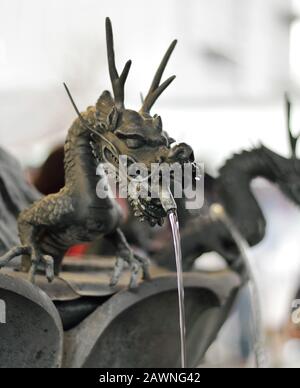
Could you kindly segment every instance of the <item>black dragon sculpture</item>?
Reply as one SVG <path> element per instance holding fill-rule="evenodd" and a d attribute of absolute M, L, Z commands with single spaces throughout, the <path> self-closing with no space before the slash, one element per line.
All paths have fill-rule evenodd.
<path fill-rule="evenodd" d="M 22 256 L 22 269 L 29 272 L 32 282 L 38 267 L 44 267 L 49 282 L 59 273 L 61 263 L 68 248 L 78 243 L 92 241 L 100 235 L 104 235 L 112 241 L 117 251 L 117 260 L 110 285 L 114 286 L 118 281 L 125 264 L 129 265 L 131 273 L 130 287 L 136 287 L 138 273 L 142 270 L 144 278 L 149 278 L 148 259 L 135 254 L 130 247 L 119 227 L 121 217 L 120 210 L 114 200 L 107 195 L 100 198 L 96 190 L 99 179 L 106 180 L 105 169 L 99 169 L 99 163 L 108 163 L 119 169 L 119 156 L 126 155 L 131 162 L 142 163 L 150 168 L 152 163 L 193 163 L 193 151 L 189 146 L 183 143 L 171 146 L 173 141 L 162 128 L 162 120 L 158 115 L 151 116 L 150 111 L 157 99 L 175 78 L 175 75 L 160 83 L 163 73 L 177 42 L 172 42 L 155 74 L 154 79 L 139 111 L 126 109 L 124 105 L 124 88 L 131 64 L 131 60 L 126 63 L 122 72 L 118 73 L 115 62 L 112 27 L 109 18 L 106 18 L 106 36 L 109 71 L 113 92 L 113 97 L 108 91 L 104 91 L 94 106 L 80 114 L 67 88 L 66 88 L 78 116 L 69 130 L 64 147 L 65 185 L 58 193 L 43 197 L 21 211 L 18 217 L 18 231 L 21 244 L 16 245 L 0 258 L 0 267 L 4 266 L 16 256 Z M 148 198 L 131 198 L 130 202 L 136 215 L 151 225 L 161 224 L 167 214 L 164 205 L 160 199 L 154 199 Z M 131 177 L 128 175 L 124 178 L 130 181 Z M 108 184 L 103 186 L 103 190 L 107 190 Z"/>
<path fill-rule="evenodd" d="M 212 203 L 220 203 L 233 221 L 241 234 L 252 247 L 264 239 L 266 228 L 266 221 L 263 213 L 251 189 L 251 181 L 257 177 L 262 177 L 277 185 L 284 195 L 296 205 L 300 206 L 300 161 L 296 155 L 297 141 L 300 135 L 294 136 L 291 129 L 291 103 L 287 95 L 285 99 L 286 111 L 286 122 L 291 152 L 291 158 L 286 158 L 274 152 L 263 145 L 248 151 L 243 151 L 227 160 L 224 165 L 220 168 L 218 177 L 214 178 L 206 173 L 205 180 L 205 203 L 199 215 L 193 217 L 183 212 L 181 216 L 182 222 L 181 234 L 182 238 L 182 248 L 185 270 L 191 269 L 195 259 L 207 252 L 214 251 L 220 254 L 229 264 L 234 269 L 240 272 L 242 263 L 239 259 L 240 253 L 229 231 L 222 222 L 211 218 L 209 210 Z M 161 264 L 165 263 L 169 268 L 174 268 L 174 254 L 172 246 L 155 256 Z"/>

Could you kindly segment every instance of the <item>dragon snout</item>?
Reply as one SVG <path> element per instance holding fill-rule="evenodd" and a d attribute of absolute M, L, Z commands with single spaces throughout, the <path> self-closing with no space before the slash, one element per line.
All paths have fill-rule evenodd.
<path fill-rule="evenodd" d="M 168 157 L 168 161 L 174 163 L 178 162 L 183 164 L 184 163 L 194 162 L 194 153 L 191 147 L 185 143 L 180 143 L 170 150 Z"/>

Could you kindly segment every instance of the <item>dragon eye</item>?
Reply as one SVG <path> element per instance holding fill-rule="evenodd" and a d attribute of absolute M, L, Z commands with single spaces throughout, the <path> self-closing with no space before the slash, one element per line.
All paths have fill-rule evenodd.
<path fill-rule="evenodd" d="M 135 149 L 141 147 L 143 145 L 143 141 L 141 139 L 137 139 L 129 138 L 130 139 L 126 139 L 126 143 L 128 148 Z"/>

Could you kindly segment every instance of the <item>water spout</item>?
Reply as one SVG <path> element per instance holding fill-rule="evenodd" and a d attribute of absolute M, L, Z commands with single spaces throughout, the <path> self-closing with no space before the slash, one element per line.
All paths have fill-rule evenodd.
<path fill-rule="evenodd" d="M 179 229 L 179 225 L 176 211 L 169 211 L 169 218 L 172 230 L 175 252 L 177 272 L 178 299 L 179 305 L 179 315 L 180 333 L 181 355 L 181 367 L 186 369 L 187 365 L 186 337 L 185 309 L 184 300 L 184 286 L 183 281 L 182 258 L 181 245 Z"/>
<path fill-rule="evenodd" d="M 179 224 L 177 214 L 177 206 L 175 201 L 169 188 L 162 188 L 161 190 L 160 197 L 162 205 L 165 211 L 168 215 L 170 223 L 172 230 L 175 253 L 176 260 L 177 274 L 178 299 L 179 307 L 179 315 L 180 335 L 181 357 L 181 367 L 186 369 L 187 365 L 186 338 L 185 308 L 184 301 L 184 289 L 183 278 L 182 261 L 181 242 L 179 228 Z"/>
<path fill-rule="evenodd" d="M 177 205 L 169 187 L 165 186 L 162 186 L 160 190 L 160 200 L 163 208 L 167 214 L 172 213 L 176 213 L 177 209 Z"/>

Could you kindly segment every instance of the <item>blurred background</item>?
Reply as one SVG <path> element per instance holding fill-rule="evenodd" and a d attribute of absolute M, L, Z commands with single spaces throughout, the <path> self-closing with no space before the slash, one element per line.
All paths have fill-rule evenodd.
<path fill-rule="evenodd" d="M 137 109 L 140 104 L 140 93 L 145 93 L 164 52 L 173 38 L 177 38 L 179 43 L 164 76 L 177 74 L 176 80 L 154 107 L 162 117 L 165 129 L 175 138 L 191 144 L 199 161 L 204 162 L 209 173 L 216 175 L 218 169 L 232 153 L 255 146 L 261 142 L 275 152 L 288 157 L 289 150 L 285 126 L 283 96 L 285 91 L 289 92 L 294 104 L 292 121 L 295 131 L 300 130 L 300 49 L 300 0 L 154 0 L 150 1 L 136 0 L 50 0 L 0 0 L 0 144 L 14 154 L 27 169 L 35 170 L 45 161 L 51 150 L 62 142 L 75 115 L 62 86 L 63 81 L 68 84 L 79 107 L 83 110 L 89 105 L 93 105 L 103 90 L 110 87 L 107 68 L 104 23 L 105 16 L 110 16 L 113 22 L 117 63 L 121 65 L 129 58 L 134 61 L 126 86 L 126 106 Z M 253 187 L 266 216 L 268 224 L 267 235 L 263 242 L 251 250 L 251 259 L 259 274 L 259 283 L 265 329 L 272 339 L 270 347 L 276 349 L 274 362 L 280 365 L 296 363 L 300 366 L 300 344 L 291 352 L 299 356 L 290 361 L 290 352 L 284 351 L 286 343 L 283 339 L 290 312 L 292 299 L 300 285 L 300 255 L 299 250 L 300 212 L 266 181 L 259 179 L 254 182 Z M 215 352 L 211 362 L 226 362 L 237 355 L 227 353 L 237 336 L 232 337 L 232 327 L 238 323 L 233 319 L 225 328 Z M 209 266 L 216 261 L 216 255 L 212 253 L 201 258 Z"/>

